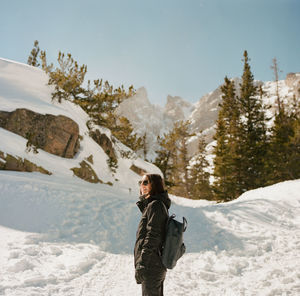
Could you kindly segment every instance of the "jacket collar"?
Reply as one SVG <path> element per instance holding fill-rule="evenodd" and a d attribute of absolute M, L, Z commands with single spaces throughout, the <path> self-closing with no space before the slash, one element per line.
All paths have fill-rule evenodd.
<path fill-rule="evenodd" d="M 171 204 L 171 200 L 169 199 L 167 191 L 164 192 L 156 195 L 151 195 L 150 197 L 146 199 L 143 195 L 139 197 L 139 201 L 136 203 L 141 212 L 145 212 L 144 211 L 148 205 L 150 203 L 154 200 L 160 200 L 164 203 L 167 208 L 168 209 L 169 209 Z"/>

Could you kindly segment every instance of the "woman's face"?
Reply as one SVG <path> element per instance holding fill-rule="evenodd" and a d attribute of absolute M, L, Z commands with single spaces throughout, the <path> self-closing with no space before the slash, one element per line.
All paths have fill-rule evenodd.
<path fill-rule="evenodd" d="M 146 175 L 144 175 L 141 181 L 140 186 L 140 190 L 142 194 L 143 195 L 144 195 L 148 196 L 150 192 L 151 188 L 151 185 Z"/>

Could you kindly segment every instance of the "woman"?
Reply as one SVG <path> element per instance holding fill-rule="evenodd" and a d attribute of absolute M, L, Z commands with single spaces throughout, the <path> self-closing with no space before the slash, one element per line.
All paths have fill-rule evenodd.
<path fill-rule="evenodd" d="M 171 204 L 171 202 L 166 191 L 165 191 L 162 177 L 157 174 L 145 174 L 140 182 L 140 200 L 136 203 L 142 213 L 142 217 L 138 226 L 134 251 L 135 275 L 136 281 L 138 284 L 142 284 L 142 296 L 163 296 L 163 284 L 166 274 L 166 269 L 163 265 L 161 260 L 160 255 L 165 234 L 165 230 L 168 217 L 168 210 Z"/>

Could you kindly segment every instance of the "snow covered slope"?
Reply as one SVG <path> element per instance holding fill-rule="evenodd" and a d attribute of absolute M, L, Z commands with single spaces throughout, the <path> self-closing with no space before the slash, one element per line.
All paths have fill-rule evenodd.
<path fill-rule="evenodd" d="M 135 233 L 140 213 L 136 207 L 137 193 L 100 184 L 92 184 L 67 177 L 44 176 L 38 173 L 21 173 L 0 171 L 0 295 L 57 295 L 61 296 L 82 295 L 91 296 L 140 295 L 140 286 L 135 284 L 132 252 L 134 245 Z M 165 286 L 165 296 L 187 295 L 191 296 L 208 295 L 299 295 L 300 291 L 299 279 L 300 249 L 300 180 L 286 182 L 247 192 L 235 201 L 224 204 L 216 204 L 204 203 L 172 197 L 171 212 L 175 212 L 179 220 L 184 215 L 189 222 L 185 237 L 187 252 L 178 263 L 174 270 L 168 271 Z"/>
<path fill-rule="evenodd" d="M 26 146 L 27 140 L 19 135 L 12 133 L 4 129 L 0 128 L 0 151 L 24 158 L 44 168 L 58 176 L 73 176 L 73 171 L 69 170 L 74 167 L 79 167 L 79 163 L 83 160 L 88 158 L 92 153 L 93 157 L 93 164 L 90 164 L 97 175 L 102 181 L 114 183 L 117 186 L 126 186 L 127 189 L 135 186 L 139 176 L 128 168 L 133 164 L 149 172 L 161 173 L 158 168 L 136 157 L 130 159 L 122 158 L 119 152 L 118 159 L 118 169 L 114 174 L 107 164 L 108 157 L 101 147 L 90 137 L 86 123 L 89 119 L 87 114 L 78 106 L 68 101 L 63 101 L 62 103 L 52 102 L 51 97 L 52 88 L 47 85 L 48 81 L 48 77 L 41 69 L 7 60 L 0 59 L 0 110 L 5 111 L 12 111 L 18 108 L 25 108 L 43 114 L 64 115 L 74 120 L 79 125 L 79 132 L 82 137 L 80 144 L 80 149 L 73 159 L 66 159 L 46 152 L 40 149 L 38 155 L 31 152 L 26 152 Z M 125 146 L 117 142 L 114 148 L 118 151 L 127 149 Z M 106 133 L 110 136 L 109 131 L 100 128 L 101 132 Z"/>

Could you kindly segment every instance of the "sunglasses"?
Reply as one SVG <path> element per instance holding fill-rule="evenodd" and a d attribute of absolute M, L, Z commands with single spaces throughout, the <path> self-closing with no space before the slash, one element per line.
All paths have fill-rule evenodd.
<path fill-rule="evenodd" d="M 145 181 L 138 181 L 138 183 L 141 187 L 141 185 L 147 186 L 149 183 L 149 181 L 147 180 L 143 180 Z"/>

